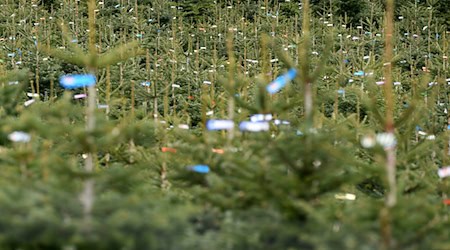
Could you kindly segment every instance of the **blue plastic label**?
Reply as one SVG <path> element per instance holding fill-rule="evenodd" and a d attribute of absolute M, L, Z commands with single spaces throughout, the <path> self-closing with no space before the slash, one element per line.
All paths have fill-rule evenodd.
<path fill-rule="evenodd" d="M 287 83 L 291 81 L 296 77 L 297 73 L 296 69 L 292 68 L 288 71 L 288 72 L 278 77 L 266 87 L 267 91 L 271 94 L 273 94 L 277 92 L 284 87 Z"/>
<path fill-rule="evenodd" d="M 60 79 L 60 83 L 63 88 L 69 89 L 73 89 L 78 88 L 87 87 L 95 85 L 96 81 L 95 75 L 89 74 L 80 75 L 82 74 L 79 75 L 66 75 L 61 77 Z"/>
<path fill-rule="evenodd" d="M 196 165 L 188 167 L 190 170 L 195 172 L 204 174 L 209 173 L 210 169 L 209 166 L 205 165 Z"/>
<path fill-rule="evenodd" d="M 258 122 L 244 121 L 240 123 L 239 127 L 241 131 L 255 132 L 268 131 L 270 127 L 269 123 L 267 122 Z"/>
<path fill-rule="evenodd" d="M 231 120 L 208 120 L 206 124 L 206 128 L 209 130 L 230 130 L 234 128 L 234 122 Z"/>

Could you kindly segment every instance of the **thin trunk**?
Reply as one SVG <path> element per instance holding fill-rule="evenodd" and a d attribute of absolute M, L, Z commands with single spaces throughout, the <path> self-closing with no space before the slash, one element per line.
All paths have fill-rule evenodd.
<path fill-rule="evenodd" d="M 394 0 L 387 0 L 385 27 L 385 43 L 384 66 L 384 72 L 385 82 L 384 86 L 386 105 L 386 112 L 385 131 L 393 137 L 394 137 L 395 128 L 394 123 L 394 98 L 392 88 L 392 70 L 393 48 L 394 26 L 394 22 L 393 18 L 394 14 Z M 386 172 L 388 185 L 388 189 L 385 201 L 385 206 L 381 212 L 380 216 L 381 228 L 384 246 L 385 249 L 394 249 L 394 240 L 392 234 L 391 211 L 396 204 L 397 200 L 396 167 L 396 146 L 393 145 L 386 148 Z"/>
<path fill-rule="evenodd" d="M 90 65 L 88 65 L 88 68 L 91 73 L 95 73 L 96 59 L 97 54 L 95 47 L 95 2 L 94 0 L 90 0 L 88 4 L 89 18 L 89 51 L 91 58 Z M 93 206 L 95 198 L 94 187 L 95 184 L 93 179 L 87 179 L 84 184 L 84 189 L 82 193 L 80 198 L 83 206 L 83 211 L 88 228 L 90 223 L 92 211 Z M 96 85 L 88 86 L 88 105 L 86 111 L 86 131 L 89 135 L 95 128 L 95 123 L 96 89 Z M 95 157 L 94 152 L 88 152 L 85 161 L 85 170 L 87 173 L 91 173 L 94 171 L 94 167 Z"/>
<path fill-rule="evenodd" d="M 299 62 L 300 68 L 301 77 L 304 87 L 304 105 L 306 122 L 308 129 L 313 128 L 313 108 L 312 87 L 310 82 L 309 69 L 310 63 L 308 54 L 310 47 L 310 7 L 309 0 L 303 0 L 303 13 L 302 36 L 302 43 L 299 47 L 299 54 L 303 61 Z"/>
<path fill-rule="evenodd" d="M 234 110 L 235 106 L 234 99 L 234 86 L 235 62 L 233 46 L 233 31 L 229 31 L 228 36 L 227 42 L 227 46 L 229 65 L 229 72 L 228 81 L 229 87 L 231 91 L 230 95 L 228 98 L 228 119 L 233 121 L 234 117 Z M 234 136 L 234 129 L 232 129 L 228 131 L 228 143 L 230 143 Z"/>

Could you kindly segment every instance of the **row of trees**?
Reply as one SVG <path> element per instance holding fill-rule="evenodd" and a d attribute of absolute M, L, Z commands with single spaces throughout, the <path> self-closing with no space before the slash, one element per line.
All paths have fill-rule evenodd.
<path fill-rule="evenodd" d="M 448 209 L 449 181 L 437 176 L 438 169 L 449 165 L 449 133 L 448 36 L 443 22 L 434 15 L 438 4 L 412 3 L 398 6 L 394 26 L 388 29 L 383 20 L 385 10 L 381 2 L 347 1 L 302 2 L 300 10 L 298 2 L 244 1 L 215 4 L 211 1 L 71 1 L 35 2 L 7 1 L 2 7 L 1 28 L 0 149 L 0 248 L 11 249 L 402 249 L 446 249 L 450 247 Z M 95 87 L 66 90 L 58 85 L 60 75 L 90 73 L 98 78 Z M 238 124 L 255 114 L 273 115 L 268 132 L 239 132 Z M 289 69 L 295 69 L 298 75 L 279 92 L 269 95 L 265 86 Z M 208 119 L 231 119 L 236 127 L 226 131 L 208 131 L 205 126 Z M 396 171 L 392 174 L 389 167 L 394 154 Z M 209 171 L 195 171 L 197 165 L 206 165 Z M 362 11 L 349 12 L 360 3 Z M 87 98 L 75 99 L 75 94 L 86 94 Z M 394 32 L 393 41 L 384 32 Z M 385 72 L 388 65 L 392 72 Z"/>

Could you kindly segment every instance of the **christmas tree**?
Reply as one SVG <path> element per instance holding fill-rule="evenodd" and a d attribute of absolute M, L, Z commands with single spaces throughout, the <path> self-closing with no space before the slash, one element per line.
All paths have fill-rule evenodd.
<path fill-rule="evenodd" d="M 449 207 L 449 118 L 448 31 L 444 1 L 199 1 L 173 1 L 75 0 L 31 1 L 19 0 L 2 3 L 0 38 L 0 169 L 0 249 L 448 249 Z"/>

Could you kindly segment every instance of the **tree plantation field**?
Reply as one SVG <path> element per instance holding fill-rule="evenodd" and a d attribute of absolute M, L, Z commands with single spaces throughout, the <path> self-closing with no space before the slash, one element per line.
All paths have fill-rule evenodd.
<path fill-rule="evenodd" d="M 168 249 L 206 250 L 289 249 L 323 250 L 330 249 L 450 249 L 450 81 L 449 62 L 450 30 L 449 1 L 426 0 L 183 0 L 174 1 L 162 0 L 1 0 L 0 10 L 0 249 L 23 250 L 61 249 L 66 250 L 114 249 L 123 250 Z"/>

